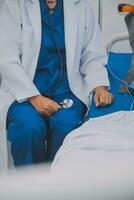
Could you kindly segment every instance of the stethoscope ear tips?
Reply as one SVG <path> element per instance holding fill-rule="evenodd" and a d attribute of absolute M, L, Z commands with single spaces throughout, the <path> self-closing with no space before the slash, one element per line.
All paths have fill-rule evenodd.
<path fill-rule="evenodd" d="M 59 104 L 63 107 L 62 108 L 68 109 L 66 108 L 71 108 L 72 107 L 74 103 L 72 99 L 65 99 Z"/>

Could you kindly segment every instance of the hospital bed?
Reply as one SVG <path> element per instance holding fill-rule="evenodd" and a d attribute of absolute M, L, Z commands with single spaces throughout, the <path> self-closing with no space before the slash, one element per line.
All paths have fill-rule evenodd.
<path fill-rule="evenodd" d="M 108 73 L 111 85 L 111 90 L 115 97 L 113 104 L 108 107 L 104 108 L 96 108 L 93 101 L 90 110 L 89 114 L 90 120 L 82 126 L 71 133 L 66 137 L 62 146 L 58 152 L 56 156 L 52 166 L 52 170 L 53 174 L 58 173 L 62 168 L 65 174 L 70 170 L 70 174 L 76 174 L 79 176 L 85 176 L 86 181 L 86 176 L 91 180 L 87 183 L 92 185 L 96 184 L 96 196 L 94 197 L 90 193 L 87 199 L 93 199 L 97 200 L 101 199 L 114 200 L 134 200 L 134 195 L 132 191 L 130 191 L 133 184 L 134 178 L 133 168 L 134 164 L 134 98 L 128 94 L 120 94 L 118 91 L 122 80 L 123 80 L 131 65 L 131 53 L 116 53 L 111 51 L 114 45 L 120 42 L 128 39 L 128 32 L 125 33 L 117 34 L 113 36 L 110 39 L 107 45 L 107 51 L 110 51 L 109 56 L 108 67 Z M 106 191 L 104 196 L 102 198 L 102 193 L 100 194 L 98 188 L 102 186 L 104 183 Z M 114 189 L 115 185 L 117 190 L 118 186 L 116 185 L 120 185 L 120 192 L 116 197 Z M 126 180 L 131 184 L 129 185 L 126 181 L 125 185 L 126 185 L 125 191 L 119 181 L 122 180 L 122 184 Z M 110 186 L 108 179 L 113 176 L 112 184 Z M 100 183 L 95 179 L 101 177 L 102 182 Z M 89 185 L 89 194 L 91 191 Z M 113 189 L 112 193 L 110 192 L 111 188 Z"/>
<path fill-rule="evenodd" d="M 131 65 L 131 53 L 117 53 L 112 51 L 112 47 L 113 48 L 115 44 L 128 40 L 128 36 L 129 37 L 127 32 L 123 33 L 119 33 L 114 35 L 108 40 L 107 47 L 107 52 L 111 52 L 109 53 L 108 66 L 107 64 L 109 78 L 111 86 L 111 92 L 112 92 L 114 96 L 114 100 L 113 104 L 107 107 L 103 108 L 96 108 L 93 101 L 92 100 L 91 108 L 89 113 L 89 117 L 92 118 L 101 116 L 115 112 L 123 110 L 134 110 L 134 104 L 133 106 L 134 100 L 130 95 L 126 93 L 124 94 L 120 94 L 119 91 L 119 87 L 121 83 L 121 80 L 124 80 L 125 76 L 129 69 Z M 120 80 L 116 79 L 119 78 Z"/>
<path fill-rule="evenodd" d="M 131 53 L 117 53 L 112 51 L 112 47 L 113 48 L 115 44 L 120 43 L 125 40 L 128 40 L 128 33 L 127 32 L 123 33 L 119 33 L 112 36 L 108 41 L 107 46 L 106 44 L 107 52 L 111 52 L 109 54 L 108 65 L 107 67 L 111 69 L 109 70 L 108 68 L 108 73 L 111 85 L 111 92 L 113 93 L 114 97 L 114 101 L 112 105 L 105 107 L 96 108 L 94 104 L 94 101 L 92 100 L 89 115 L 88 113 L 89 118 L 94 118 L 102 116 L 119 111 L 125 110 L 128 111 L 131 109 L 132 110 L 134 110 L 134 99 L 131 98 L 127 93 L 125 94 L 121 94 L 118 92 L 121 81 L 117 80 L 118 79 L 113 76 L 115 75 L 121 79 L 122 80 L 124 79 L 125 75 L 129 69 L 129 68 L 131 65 Z M 8 143 L 9 161 L 9 167 L 13 168 L 13 161 L 10 152 L 10 143 Z M 114 74 L 114 75 L 110 72 L 112 71 Z"/>
<path fill-rule="evenodd" d="M 90 200 L 88 199 L 97 200 L 134 200 L 134 192 L 133 188 L 134 182 L 134 175 L 133 171 L 134 167 L 134 150 L 120 149 L 113 151 L 109 149 L 108 151 L 84 148 L 72 149 L 73 151 L 68 150 L 65 155 L 60 157 L 60 154 L 66 144 L 63 145 L 57 154 L 49 175 L 47 170 L 45 170 L 45 165 L 34 169 L 33 168 L 20 170 L 19 172 L 11 174 L 11 178 L 0 177 L 0 199 L 5 200 L 19 199 L 21 200 L 34 199 L 32 200 L 43 199 L 52 200 L 61 199 L 68 200 L 74 199 Z M 112 106 L 105 108 L 95 108 L 93 101 L 89 115 L 89 117 L 101 120 L 100 116 L 115 112 L 116 116 L 116 111 L 125 110 L 129 110 L 132 104 L 132 100 L 128 94 L 119 94 L 118 89 L 120 82 L 112 76 L 112 75 L 109 71 L 109 76 L 111 84 L 111 89 L 115 96 L 115 100 Z M 118 53 L 110 52 L 109 63 L 110 69 L 118 76 L 123 79 L 131 64 L 131 53 Z M 128 39 L 126 32 L 125 34 L 117 35 L 111 38 L 107 46 L 108 50 L 112 48 L 115 42 Z M 130 132 L 133 134 L 134 122 Z"/>
<path fill-rule="evenodd" d="M 121 83 L 121 81 L 117 80 L 114 75 L 115 75 L 120 78 L 119 79 L 123 80 L 128 70 L 131 65 L 131 53 L 118 53 L 112 52 L 112 48 L 113 48 L 115 44 L 120 43 L 125 40 L 125 41 L 128 40 L 128 36 L 129 37 L 127 32 L 123 33 L 119 33 L 112 36 L 108 41 L 106 48 L 109 55 L 108 63 L 107 67 L 109 68 L 108 71 L 109 78 L 111 86 L 111 92 L 113 93 L 114 97 L 114 101 L 112 105 L 105 107 L 96 108 L 93 100 L 92 100 L 89 115 L 88 113 L 89 118 L 94 118 L 102 116 L 113 113 L 119 111 L 124 111 L 134 110 L 134 99 L 126 93 L 127 94 L 120 94 L 118 90 Z M 9 166 L 13 168 L 13 162 L 12 158 L 10 154 L 10 143 L 8 143 L 9 155 Z"/>

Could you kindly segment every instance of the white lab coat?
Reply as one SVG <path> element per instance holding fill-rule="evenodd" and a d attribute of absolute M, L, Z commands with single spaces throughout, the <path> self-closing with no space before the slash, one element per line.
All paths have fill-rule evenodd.
<path fill-rule="evenodd" d="M 40 94 L 32 81 L 35 73 L 40 48 L 41 38 L 41 18 L 40 13 L 39 0 L 5 0 L 0 16 L 0 71 L 2 75 L 2 84 L 0 90 L 0 167 L 5 169 L 8 165 L 6 130 L 6 118 L 9 107 L 14 100 L 21 102 L 29 97 Z M 88 0 L 64 0 L 65 35 L 67 63 L 67 69 L 70 88 L 76 96 L 88 106 L 89 106 L 89 96 L 95 87 L 101 85 L 109 85 L 106 69 L 103 67 L 106 63 L 107 59 L 103 45 L 101 44 L 100 31 L 92 9 L 91 8 Z"/>

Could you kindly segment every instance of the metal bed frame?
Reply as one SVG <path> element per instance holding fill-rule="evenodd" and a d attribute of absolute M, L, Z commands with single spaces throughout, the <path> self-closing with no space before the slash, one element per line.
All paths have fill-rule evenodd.
<path fill-rule="evenodd" d="M 129 35 L 128 32 L 123 32 L 125 33 L 118 33 L 112 36 L 108 41 L 106 47 L 107 52 L 111 52 L 110 51 L 114 45 L 118 42 L 124 41 L 129 39 Z"/>

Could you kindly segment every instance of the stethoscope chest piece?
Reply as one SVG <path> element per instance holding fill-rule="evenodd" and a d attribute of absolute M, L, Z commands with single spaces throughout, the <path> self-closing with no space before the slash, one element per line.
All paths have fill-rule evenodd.
<path fill-rule="evenodd" d="M 61 106 L 66 109 L 69 108 L 71 108 L 72 107 L 74 103 L 72 99 L 64 99 L 63 102 L 60 103 Z"/>

